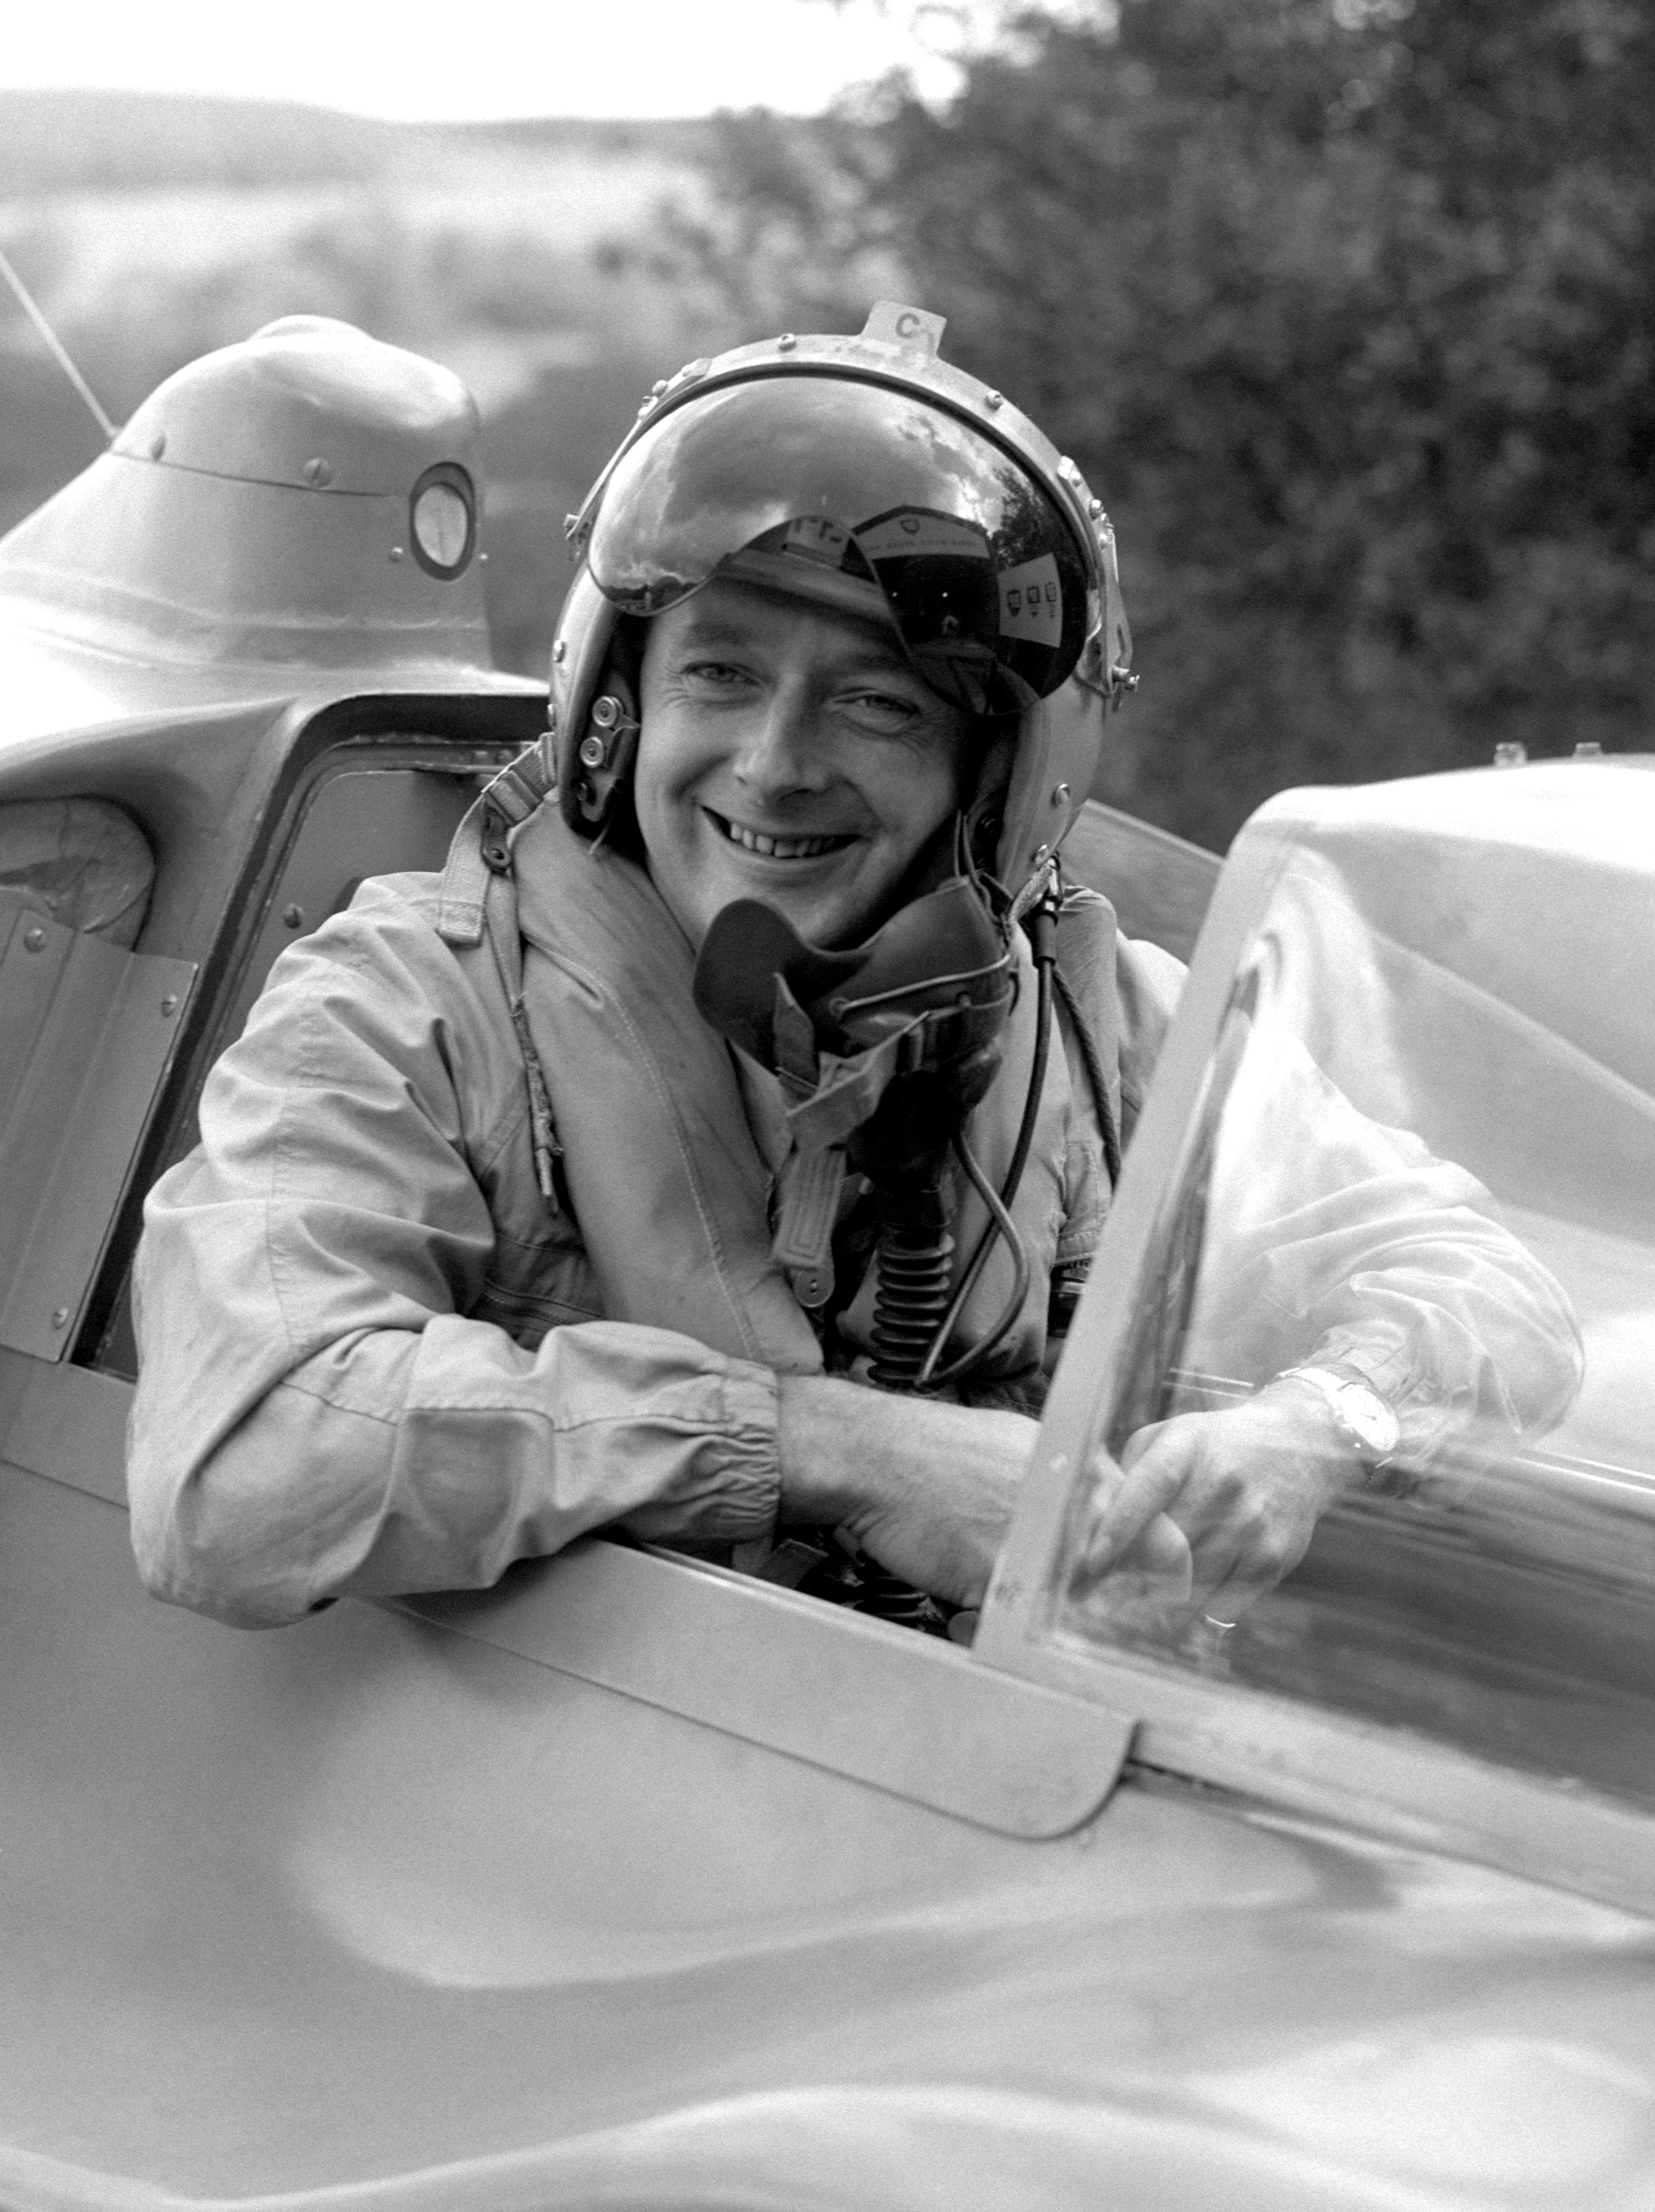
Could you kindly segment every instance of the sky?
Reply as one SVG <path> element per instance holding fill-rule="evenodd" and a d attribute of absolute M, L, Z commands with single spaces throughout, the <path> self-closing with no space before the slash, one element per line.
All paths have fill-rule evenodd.
<path fill-rule="evenodd" d="M 265 95 L 398 118 L 523 115 L 668 116 L 762 105 L 786 112 L 815 112 L 840 89 L 901 64 L 912 68 L 926 96 L 944 97 L 953 77 L 945 54 L 964 21 L 987 21 L 996 0 L 928 6 L 905 0 L 278 0 L 244 6 L 215 0 L 82 0 L 74 8 L 15 7 L 0 46 L 0 88 L 86 86 Z"/>

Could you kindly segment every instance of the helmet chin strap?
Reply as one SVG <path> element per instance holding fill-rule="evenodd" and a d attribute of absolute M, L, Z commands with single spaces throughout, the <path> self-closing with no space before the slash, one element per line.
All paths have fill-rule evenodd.
<path fill-rule="evenodd" d="M 1026 1158 L 1047 1053 L 1051 963 L 1040 966 L 1042 1012 L 1033 1088 L 1005 1190 L 994 1192 L 965 1142 L 965 1123 L 998 1073 L 1017 984 L 1005 902 L 972 866 L 962 822 L 956 823 L 955 870 L 937 888 L 908 902 L 860 947 L 836 951 L 809 944 L 779 910 L 759 900 L 737 900 L 716 915 L 700 949 L 694 982 L 696 1006 L 707 1021 L 781 1080 L 795 1145 L 805 1154 L 842 1145 L 848 1165 L 874 1185 L 880 1221 L 873 1380 L 912 1389 L 958 1380 L 986 1357 L 1020 1313 L 1028 1284 L 1028 1258 L 1007 1210 Z M 950 1367 L 937 1370 L 948 1336 L 997 1236 L 1007 1237 L 1017 1276 L 1015 1295 L 995 1330 Z M 992 1223 L 951 1301 L 955 1158 L 987 1205 Z"/>

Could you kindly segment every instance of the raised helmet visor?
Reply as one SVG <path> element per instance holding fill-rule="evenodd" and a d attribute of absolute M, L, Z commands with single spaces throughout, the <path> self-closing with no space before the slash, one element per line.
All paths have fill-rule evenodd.
<path fill-rule="evenodd" d="M 870 382 L 803 376 L 727 385 L 670 413 L 624 453 L 605 488 L 587 553 L 591 573 L 603 594 L 622 613 L 653 616 L 682 599 L 716 574 L 782 590 L 893 624 L 918 672 L 944 698 L 973 714 L 1011 711 L 1052 695 L 1072 672 L 1096 617 L 1096 596 L 1076 534 L 1046 495 L 998 445 L 910 392 Z"/>

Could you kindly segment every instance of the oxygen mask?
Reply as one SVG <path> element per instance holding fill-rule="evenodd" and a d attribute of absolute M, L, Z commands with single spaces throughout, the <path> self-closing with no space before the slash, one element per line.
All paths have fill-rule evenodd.
<path fill-rule="evenodd" d="M 759 900 L 737 900 L 715 916 L 702 946 L 694 976 L 694 999 L 703 1018 L 780 1081 L 795 1149 L 785 1174 L 776 1251 L 807 1305 L 823 1303 L 832 1286 L 831 1237 L 846 1170 L 866 1178 L 875 1194 L 880 1224 L 872 1379 L 894 1387 L 921 1388 L 957 1379 L 989 1352 L 1022 1305 L 1028 1266 L 1002 1194 L 985 1181 L 965 1140 L 966 1122 L 997 1076 L 1018 987 L 1010 921 L 1003 902 L 971 866 L 962 829 L 956 830 L 955 871 L 936 889 L 909 902 L 862 946 L 839 951 L 809 945 L 779 912 Z M 954 1292 L 954 1164 L 957 1160 L 985 1201 L 997 1234 L 1007 1236 L 1017 1263 L 1018 1292 L 1001 1327 L 948 1370 L 937 1367 L 949 1330 L 987 1252 L 985 1241 Z"/>

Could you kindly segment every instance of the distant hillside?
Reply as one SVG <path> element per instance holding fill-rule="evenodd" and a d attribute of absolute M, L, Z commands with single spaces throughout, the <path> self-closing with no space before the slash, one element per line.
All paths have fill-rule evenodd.
<path fill-rule="evenodd" d="M 413 151 L 435 139 L 452 148 L 615 157 L 651 155 L 679 162 L 696 160 L 707 141 L 709 126 L 700 122 L 537 118 L 475 124 L 400 124 L 286 101 L 82 89 L 46 90 L 0 90 L 0 198 L 79 190 L 108 191 L 175 185 L 256 186 L 365 180 L 401 167 Z"/>

